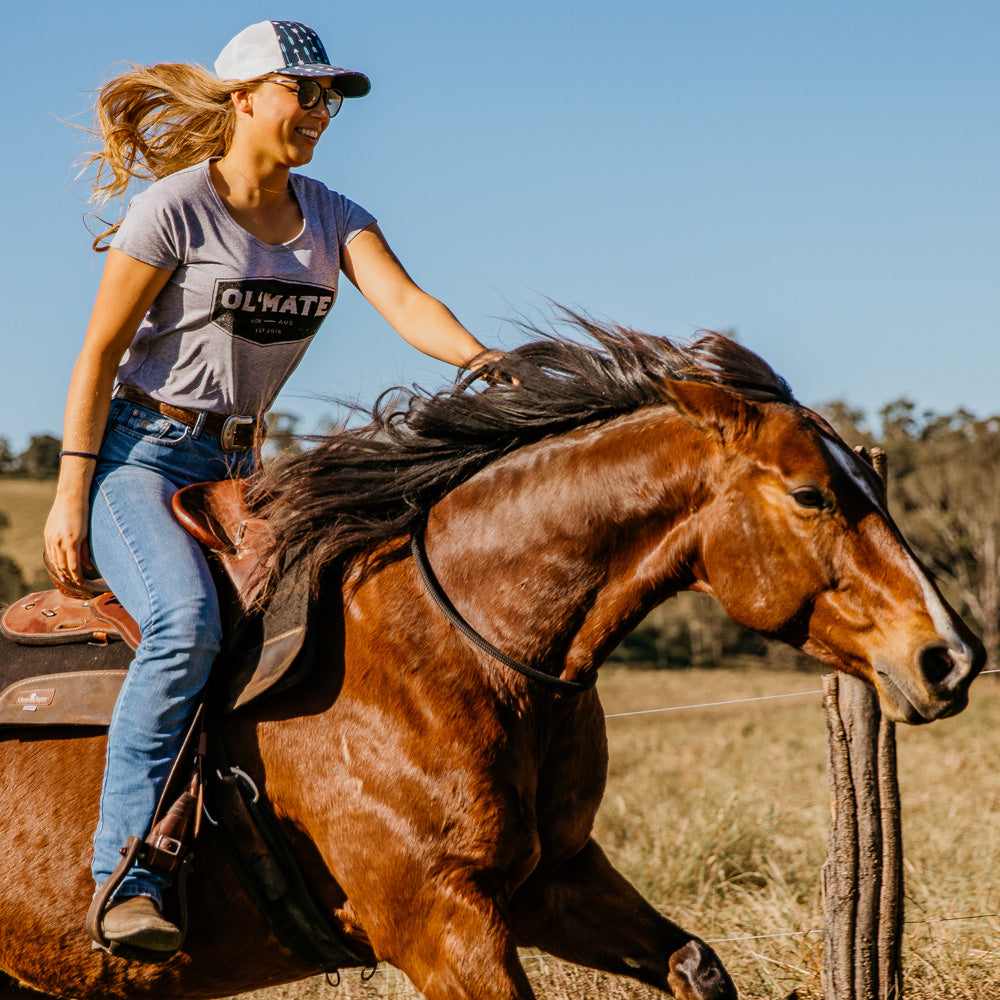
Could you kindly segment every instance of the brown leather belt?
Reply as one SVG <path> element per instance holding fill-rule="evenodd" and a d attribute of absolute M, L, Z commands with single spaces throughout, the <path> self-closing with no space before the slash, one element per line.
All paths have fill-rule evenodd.
<path fill-rule="evenodd" d="M 248 450 L 254 447 L 259 435 L 262 440 L 267 425 L 262 419 L 246 415 L 226 415 L 179 407 L 158 401 L 134 386 L 119 384 L 114 391 L 114 397 L 130 401 L 190 427 L 195 428 L 197 433 L 206 433 L 218 439 L 224 451 L 232 452 Z"/>

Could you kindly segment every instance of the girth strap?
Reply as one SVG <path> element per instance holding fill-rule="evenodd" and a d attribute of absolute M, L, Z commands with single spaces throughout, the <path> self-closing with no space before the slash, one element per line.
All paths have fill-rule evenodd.
<path fill-rule="evenodd" d="M 285 838 L 266 801 L 240 769 L 231 767 L 228 774 L 218 771 L 209 781 L 209 811 L 215 824 L 212 828 L 220 847 L 250 897 L 280 942 L 309 967 L 318 972 L 365 965 L 369 959 L 356 953 L 347 940 L 330 922 L 314 902 Z"/>

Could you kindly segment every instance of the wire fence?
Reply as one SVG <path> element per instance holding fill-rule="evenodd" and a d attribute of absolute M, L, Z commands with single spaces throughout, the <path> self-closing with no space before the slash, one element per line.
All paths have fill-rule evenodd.
<path fill-rule="evenodd" d="M 629 717 L 699 709 L 775 700 L 813 695 L 822 695 L 823 691 L 819 689 L 808 691 L 769 695 L 704 703 L 639 710 L 628 712 L 604 714 L 606 719 Z"/>
<path fill-rule="evenodd" d="M 639 710 L 628 712 L 604 714 L 606 719 L 620 718 L 708 708 L 767 701 L 807 696 L 824 695 L 822 688 L 808 691 L 785 693 L 719 701 Z M 979 676 L 1000 673 L 1000 669 L 982 670 Z"/>

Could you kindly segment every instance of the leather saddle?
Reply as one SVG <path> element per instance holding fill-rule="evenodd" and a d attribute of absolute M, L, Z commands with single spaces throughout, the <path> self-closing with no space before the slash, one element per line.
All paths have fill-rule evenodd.
<path fill-rule="evenodd" d="M 216 668 L 224 670 L 229 711 L 240 708 L 265 695 L 289 688 L 308 672 L 311 658 L 306 642 L 310 607 L 307 569 L 286 574 L 266 602 L 262 596 L 272 532 L 270 524 L 249 510 L 246 480 L 228 480 L 185 487 L 172 498 L 175 517 L 210 551 L 225 622 L 224 648 Z M 101 581 L 95 581 L 94 591 L 57 589 L 33 593 L 11 605 L 0 619 L 0 634 L 24 646 L 88 645 L 86 669 L 77 669 L 79 658 L 64 655 L 65 670 L 55 672 L 50 657 L 44 674 L 33 669 L 30 655 L 23 658 L 20 677 L 4 676 L 0 697 L 0 727 L 44 724 L 107 725 L 127 669 L 121 669 L 122 656 L 108 657 L 108 669 L 94 669 L 93 646 L 113 646 L 122 641 L 135 650 L 141 638 L 138 626 Z"/>

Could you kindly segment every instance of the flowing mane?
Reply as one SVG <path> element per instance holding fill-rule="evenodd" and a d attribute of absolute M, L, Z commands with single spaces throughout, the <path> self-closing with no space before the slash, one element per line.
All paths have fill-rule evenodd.
<path fill-rule="evenodd" d="M 563 318 L 580 340 L 525 326 L 534 339 L 504 354 L 502 370 L 519 384 L 488 385 L 461 375 L 452 386 L 431 395 L 416 387 L 390 389 L 375 402 L 368 425 L 334 431 L 304 453 L 282 457 L 265 473 L 258 492 L 278 535 L 277 565 L 287 566 L 307 553 L 312 560 L 314 579 L 332 562 L 364 553 L 383 543 L 408 535 L 436 502 L 483 467 L 514 450 L 541 438 L 650 406 L 668 404 L 674 399 L 670 384 L 685 380 L 713 384 L 754 401 L 795 403 L 789 385 L 758 356 L 722 334 L 709 332 L 687 345 L 568 313 Z"/>

